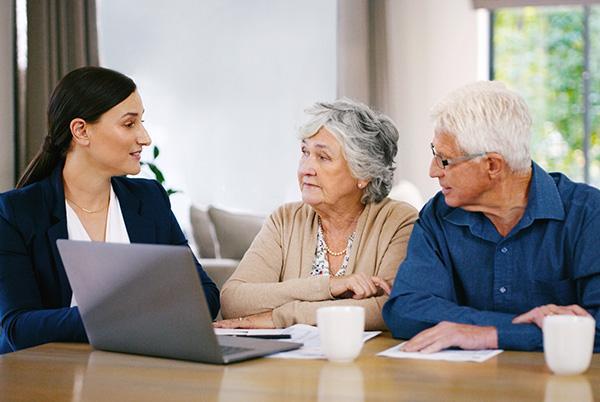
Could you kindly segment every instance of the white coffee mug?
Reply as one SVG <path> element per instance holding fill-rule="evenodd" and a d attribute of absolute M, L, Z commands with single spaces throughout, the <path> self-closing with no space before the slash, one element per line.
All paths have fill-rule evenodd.
<path fill-rule="evenodd" d="M 317 310 L 317 323 L 319 331 L 322 351 L 329 360 L 333 362 L 352 362 L 359 354 L 363 344 L 363 336 L 365 321 L 365 312 L 363 307 L 355 306 L 334 306 L 330 307 L 322 307 Z"/>
<path fill-rule="evenodd" d="M 590 317 L 585 317 L 570 315 L 556 315 L 544 317 L 543 332 L 544 354 L 547 366 L 556 374 L 569 375 L 582 373 L 587 370 L 590 364 L 593 352 L 595 333 L 595 320 Z"/>

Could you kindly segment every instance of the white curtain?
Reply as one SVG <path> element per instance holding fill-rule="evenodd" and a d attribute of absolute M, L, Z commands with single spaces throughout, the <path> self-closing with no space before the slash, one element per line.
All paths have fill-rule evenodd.
<path fill-rule="evenodd" d="M 338 79 L 337 85 L 338 91 L 338 97 L 348 97 L 363 102 L 384 113 L 389 113 L 389 105 L 388 82 L 389 72 L 388 53 L 386 0 L 338 0 L 338 53 L 337 57 L 338 65 L 337 71 Z"/>
<path fill-rule="evenodd" d="M 400 134 L 395 183 L 407 180 L 414 184 L 426 199 L 439 190 L 436 182 L 427 176 L 432 153 L 428 146 L 432 136 L 429 112 L 432 105 L 451 90 L 478 79 L 479 63 L 478 15 L 486 12 L 474 10 L 472 0 L 338 0 L 337 65 L 337 95 L 350 97 L 368 104 L 377 110 L 391 117 L 395 122 Z"/>

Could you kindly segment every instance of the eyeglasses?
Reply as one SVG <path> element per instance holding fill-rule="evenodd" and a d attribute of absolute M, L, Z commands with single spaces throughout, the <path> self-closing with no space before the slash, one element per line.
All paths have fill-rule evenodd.
<path fill-rule="evenodd" d="M 484 152 L 475 154 L 471 154 L 458 157 L 450 159 L 444 159 L 436 153 L 433 143 L 431 143 L 431 148 L 436 165 L 441 169 L 446 169 L 447 166 L 452 165 L 486 155 L 488 153 Z"/>

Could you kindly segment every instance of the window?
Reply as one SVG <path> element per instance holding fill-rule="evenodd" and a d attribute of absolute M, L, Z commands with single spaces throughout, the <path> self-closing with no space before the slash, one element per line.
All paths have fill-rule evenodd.
<path fill-rule="evenodd" d="M 497 9 L 491 13 L 492 41 L 491 62 L 493 79 L 502 81 L 525 97 L 534 118 L 532 152 L 533 159 L 547 170 L 565 172 L 572 180 L 585 181 L 600 188 L 600 6 L 554 6 L 550 7 L 529 7 Z"/>

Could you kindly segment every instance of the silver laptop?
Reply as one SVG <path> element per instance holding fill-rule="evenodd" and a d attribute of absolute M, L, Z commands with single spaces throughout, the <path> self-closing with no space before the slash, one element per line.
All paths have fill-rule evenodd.
<path fill-rule="evenodd" d="M 90 342 L 96 349 L 211 363 L 225 364 L 298 348 L 303 345 L 291 342 L 215 335 L 209 310 L 191 252 L 188 247 L 180 246 L 137 244 L 124 244 L 62 240 L 56 242 Z"/>

